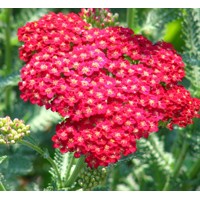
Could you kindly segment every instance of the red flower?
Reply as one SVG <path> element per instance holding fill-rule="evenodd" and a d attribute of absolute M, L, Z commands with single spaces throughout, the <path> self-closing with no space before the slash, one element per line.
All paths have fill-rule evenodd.
<path fill-rule="evenodd" d="M 189 92 L 177 83 L 184 77 L 184 65 L 182 59 L 169 44 L 162 42 L 154 44 L 141 35 L 134 35 L 133 31 L 127 28 L 117 27 L 110 27 L 103 29 L 93 28 L 81 19 L 78 15 L 71 13 L 67 15 L 50 13 L 36 22 L 28 23 L 18 31 L 18 37 L 24 44 L 20 49 L 20 58 L 27 63 L 21 70 L 22 80 L 19 84 L 22 99 L 47 108 L 58 113 L 67 119 L 56 127 L 56 135 L 52 138 L 55 148 L 59 148 L 62 153 L 75 152 L 74 157 L 86 156 L 86 161 L 90 167 L 106 166 L 119 160 L 123 154 L 125 156 L 136 151 L 136 140 L 147 136 L 152 132 L 158 131 L 158 124 L 160 120 L 169 122 L 168 128 L 172 129 L 174 124 L 184 127 L 192 122 L 192 118 L 199 117 L 200 100 L 191 97 Z"/>

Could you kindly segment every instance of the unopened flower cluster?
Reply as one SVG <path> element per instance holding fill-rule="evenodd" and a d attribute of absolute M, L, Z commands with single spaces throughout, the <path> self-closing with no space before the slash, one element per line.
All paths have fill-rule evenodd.
<path fill-rule="evenodd" d="M 104 184 L 106 178 L 107 172 L 106 168 L 102 167 L 100 167 L 96 169 L 92 169 L 88 167 L 85 167 L 80 174 L 77 179 L 77 183 L 84 189 L 82 190 L 91 190 L 97 186 Z"/>
<path fill-rule="evenodd" d="M 102 8 L 94 9 L 96 8 L 91 8 L 85 9 L 83 8 L 79 14 L 83 20 L 90 24 L 93 27 L 104 28 L 110 26 L 118 25 L 118 14 L 116 13 L 113 15 L 110 11 L 110 9 Z"/>
<path fill-rule="evenodd" d="M 0 144 L 13 144 L 17 141 L 21 139 L 25 136 L 30 134 L 30 127 L 29 125 L 25 125 L 23 121 L 16 118 L 12 121 L 9 116 L 2 118 L 0 118 Z"/>
<path fill-rule="evenodd" d="M 74 14 L 51 13 L 46 15 L 37 21 L 28 23 L 18 31 L 19 40 L 25 43 L 20 49 L 20 58 L 27 63 L 21 70 L 21 81 L 19 85 L 21 92 L 21 98 L 25 101 L 29 100 L 32 104 L 38 104 L 58 113 L 67 119 L 56 127 L 56 134 L 52 138 L 55 148 L 59 148 L 61 152 L 75 152 L 74 157 L 86 156 L 86 161 L 90 167 L 106 166 L 111 163 L 117 162 L 120 158 L 136 151 L 136 141 L 142 137 L 147 137 L 152 132 L 158 131 L 159 121 L 166 122 L 168 128 L 172 129 L 174 124 L 184 127 L 192 122 L 192 118 L 199 117 L 200 100 L 191 97 L 190 93 L 178 83 L 185 77 L 184 64 L 180 55 L 176 53 L 172 46 L 164 42 L 153 43 L 141 35 L 136 35 L 130 28 L 116 27 L 107 27 L 103 29 L 93 27 L 78 15 Z"/>

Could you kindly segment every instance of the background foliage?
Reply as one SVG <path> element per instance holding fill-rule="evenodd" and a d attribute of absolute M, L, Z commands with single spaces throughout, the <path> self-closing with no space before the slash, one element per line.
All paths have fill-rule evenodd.
<path fill-rule="evenodd" d="M 108 167 L 108 174 L 103 185 L 93 188 L 93 190 L 138 190 L 142 191 L 159 190 L 200 190 L 200 120 L 195 120 L 194 124 L 189 126 L 185 129 L 176 127 L 172 132 L 163 128 L 157 133 L 150 136 L 148 140 L 142 140 L 137 143 L 138 151 L 134 154 L 122 159 L 116 164 Z M 59 121 L 60 117 L 56 114 L 41 107 L 36 106 L 29 103 L 24 103 L 19 97 L 18 83 L 19 79 L 19 72 L 23 65 L 18 56 L 18 49 L 21 44 L 18 41 L 16 33 L 18 28 L 27 22 L 39 19 L 41 16 L 49 12 L 62 12 L 67 13 L 72 11 L 78 13 L 80 9 L 0 9 L 0 117 L 9 116 L 14 119 L 15 117 L 22 119 L 31 126 L 31 141 L 41 146 L 46 152 L 52 156 L 55 154 L 55 160 L 61 173 L 65 173 L 67 159 L 53 150 L 52 145 L 51 138 L 55 131 L 55 124 Z M 186 77 L 183 82 L 184 86 L 188 88 L 194 97 L 200 98 L 200 13 L 200 9 L 110 9 L 114 13 L 119 13 L 119 17 L 120 25 L 132 28 L 138 34 L 142 34 L 154 42 L 162 40 L 172 43 L 177 51 L 182 55 L 186 66 Z M 11 190 L 45 190 L 54 189 L 53 184 L 57 177 L 49 175 L 54 174 L 46 160 L 33 151 L 19 144 L 11 146 L 0 146 L 0 180 L 5 186 Z"/>

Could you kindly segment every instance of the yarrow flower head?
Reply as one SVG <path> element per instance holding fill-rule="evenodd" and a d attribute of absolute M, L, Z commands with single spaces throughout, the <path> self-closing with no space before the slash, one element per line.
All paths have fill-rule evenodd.
<path fill-rule="evenodd" d="M 120 158 L 136 151 L 136 141 L 142 137 L 147 137 L 152 132 L 158 131 L 160 121 L 166 122 L 171 130 L 175 124 L 184 127 L 192 122 L 192 118 L 199 117 L 200 100 L 192 97 L 188 91 L 178 83 L 185 77 L 184 64 L 181 57 L 170 44 L 163 42 L 153 43 L 141 35 L 136 35 L 131 29 L 115 26 L 102 29 L 93 27 L 74 13 L 64 14 L 49 13 L 37 21 L 28 23 L 18 31 L 18 39 L 25 43 L 20 49 L 20 58 L 27 63 L 21 70 L 21 81 L 19 85 L 22 99 L 54 111 L 63 116 L 66 120 L 56 126 L 56 134 L 52 138 L 55 148 L 59 148 L 62 153 L 73 152 L 75 157 L 85 156 L 89 167 L 105 166 L 117 162 Z"/>
<path fill-rule="evenodd" d="M 25 136 L 30 134 L 30 127 L 29 125 L 25 125 L 23 121 L 16 118 L 12 121 L 9 116 L 2 118 L 0 118 L 0 144 L 13 144 L 17 141 L 21 139 Z"/>

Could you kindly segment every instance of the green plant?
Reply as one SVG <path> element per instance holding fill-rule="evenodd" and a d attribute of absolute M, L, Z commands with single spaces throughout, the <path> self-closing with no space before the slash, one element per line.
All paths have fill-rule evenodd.
<path fill-rule="evenodd" d="M 20 98 L 20 93 L 18 87 L 18 83 L 20 80 L 20 70 L 23 64 L 18 57 L 18 48 L 21 45 L 17 38 L 17 29 L 22 26 L 27 22 L 39 19 L 39 18 L 50 11 L 67 13 L 71 11 L 79 13 L 80 9 L 0 9 L 0 110 L 0 117 L 10 116 L 12 119 L 16 118 L 23 119 L 31 128 L 31 135 L 26 137 L 13 145 L 8 144 L 5 146 L 0 145 L 0 190 L 96 190 L 102 190 L 106 191 L 113 190 L 138 190 L 142 191 L 149 190 L 198 190 L 200 177 L 200 160 L 199 156 L 200 150 L 200 134 L 199 119 L 195 119 L 193 124 L 183 128 L 176 127 L 171 131 L 163 127 L 157 133 L 153 133 L 146 139 L 137 141 L 137 146 L 138 150 L 134 153 L 123 157 L 116 163 L 112 164 L 105 168 L 91 169 L 87 167 L 84 161 L 85 157 L 81 156 L 79 159 L 75 159 L 72 153 L 61 154 L 59 151 L 52 148 L 51 138 L 55 131 L 55 125 L 65 119 L 61 116 L 42 107 L 40 108 L 29 103 L 24 103 Z M 130 8 L 128 9 L 111 9 L 111 11 L 119 13 L 119 21 L 120 25 L 130 27 L 135 33 L 144 35 L 153 42 L 167 38 L 170 43 L 176 41 L 175 46 L 183 58 L 185 65 L 186 76 L 181 84 L 188 88 L 188 89 L 194 97 L 200 98 L 200 63 L 199 59 L 200 45 L 200 9 L 140 9 Z M 169 35 L 171 27 L 175 27 L 179 34 Z M 137 60 L 132 64 L 138 64 Z"/>

